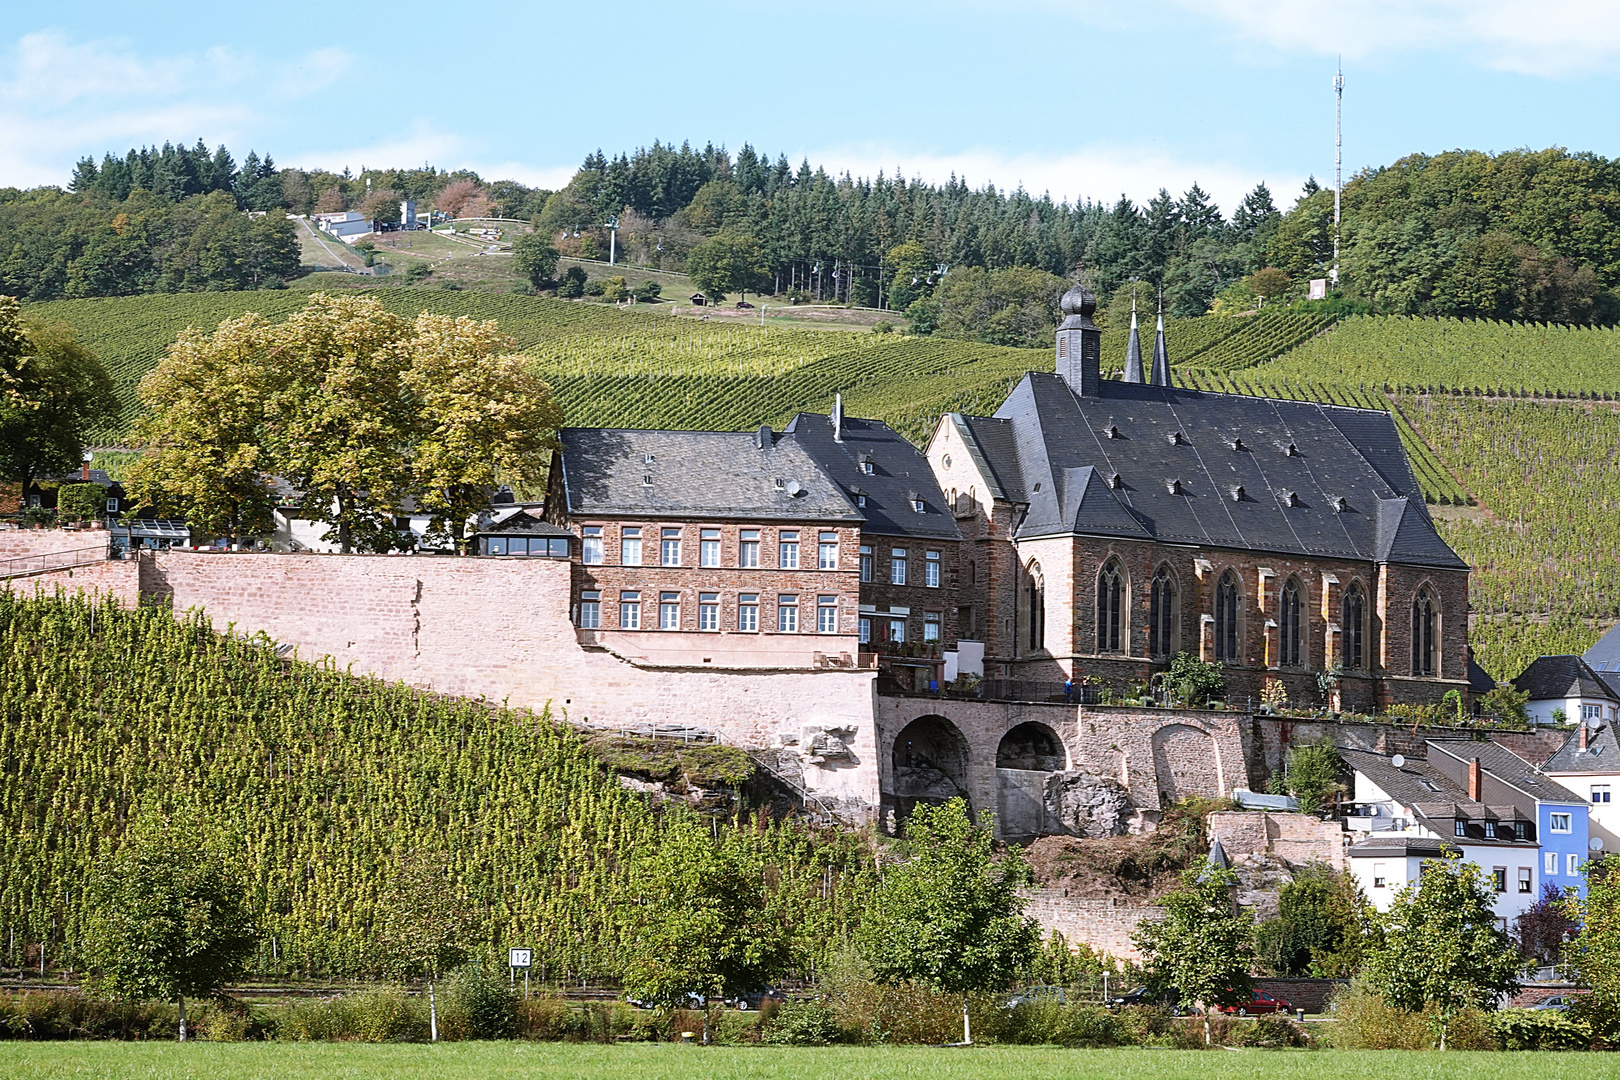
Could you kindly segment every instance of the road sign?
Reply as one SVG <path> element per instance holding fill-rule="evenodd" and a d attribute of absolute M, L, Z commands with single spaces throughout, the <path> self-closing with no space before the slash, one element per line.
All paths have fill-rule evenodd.
<path fill-rule="evenodd" d="M 510 948 L 509 953 L 509 967 L 526 969 L 532 966 L 532 950 L 525 948 Z"/>

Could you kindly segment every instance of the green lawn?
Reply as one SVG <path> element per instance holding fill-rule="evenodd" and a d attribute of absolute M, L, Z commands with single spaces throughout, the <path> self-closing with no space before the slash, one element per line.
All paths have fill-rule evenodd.
<path fill-rule="evenodd" d="M 617 1080 L 883 1080 L 1027 1080 L 1031 1078 L 1104 1077 L 1108 1080 L 1506 1080 L 1578 1080 L 1615 1075 L 1616 1059 L 1603 1054 L 1283 1051 L 1074 1050 L 982 1047 L 970 1049 L 891 1048 L 865 1049 L 709 1048 L 646 1044 L 610 1046 L 508 1042 L 428 1045 L 133 1043 L 0 1043 L 0 1074 L 13 1080 L 344 1080 L 432 1077 L 436 1080 L 607 1077 Z"/>

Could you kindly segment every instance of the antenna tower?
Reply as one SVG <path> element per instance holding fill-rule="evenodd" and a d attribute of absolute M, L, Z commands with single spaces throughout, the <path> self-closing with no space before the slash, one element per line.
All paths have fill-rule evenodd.
<path fill-rule="evenodd" d="M 1333 283 L 1336 287 L 1339 279 L 1341 206 L 1342 190 L 1342 103 L 1344 84 L 1341 62 L 1337 69 L 1333 84 L 1336 97 L 1335 169 L 1333 260 L 1330 276 Z"/>

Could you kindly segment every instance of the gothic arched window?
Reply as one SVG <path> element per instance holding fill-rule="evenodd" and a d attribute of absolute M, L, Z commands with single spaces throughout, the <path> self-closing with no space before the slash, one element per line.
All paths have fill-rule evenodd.
<path fill-rule="evenodd" d="M 1214 637 L 1215 656 L 1218 660 L 1236 662 L 1240 660 L 1238 648 L 1238 588 L 1235 576 L 1229 569 L 1223 573 L 1216 586 Z"/>
<path fill-rule="evenodd" d="M 1360 669 L 1365 665 L 1364 644 L 1364 598 L 1359 584 L 1352 583 L 1343 596 L 1341 625 L 1343 646 L 1342 667 L 1352 670 Z"/>
<path fill-rule="evenodd" d="M 1097 585 L 1097 652 L 1123 652 L 1126 592 L 1123 575 L 1119 563 L 1111 558 L 1099 574 Z"/>
<path fill-rule="evenodd" d="M 1027 592 L 1028 616 L 1028 633 L 1029 647 L 1032 651 L 1044 648 L 1044 584 L 1038 563 L 1031 563 L 1028 570 L 1029 578 Z"/>
<path fill-rule="evenodd" d="M 1175 605 L 1175 587 L 1168 569 L 1162 567 L 1154 576 L 1150 589 L 1149 622 L 1149 654 L 1153 657 L 1167 657 L 1174 651 Z"/>
<path fill-rule="evenodd" d="M 1280 613 L 1280 666 L 1301 666 L 1303 631 L 1301 618 L 1303 606 L 1299 586 L 1296 580 L 1290 579 L 1285 585 L 1281 594 Z"/>
<path fill-rule="evenodd" d="M 1431 676 L 1437 673 L 1437 648 L 1438 611 L 1432 595 L 1425 586 L 1414 598 L 1412 608 L 1411 655 L 1411 673 L 1415 676 Z"/>

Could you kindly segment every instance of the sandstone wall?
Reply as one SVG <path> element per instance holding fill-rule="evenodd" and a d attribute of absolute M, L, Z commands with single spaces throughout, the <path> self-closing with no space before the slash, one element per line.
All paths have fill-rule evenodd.
<path fill-rule="evenodd" d="M 1321 862 L 1340 870 L 1347 869 L 1345 850 L 1345 832 L 1337 822 L 1325 821 L 1306 814 L 1269 813 L 1264 811 L 1227 811 L 1208 815 L 1208 832 L 1211 840 L 1219 840 L 1230 858 L 1273 855 L 1296 867 L 1312 862 Z"/>
<path fill-rule="evenodd" d="M 1044 935 L 1057 930 L 1072 945 L 1084 943 L 1097 952 L 1135 963 L 1141 963 L 1141 954 L 1131 939 L 1141 921 L 1160 921 L 1166 913 L 1160 906 L 1132 904 L 1113 898 L 1092 898 L 1070 897 L 1064 889 L 1041 888 L 1026 890 L 1023 894 L 1027 902 L 1025 913 L 1037 922 Z"/>
<path fill-rule="evenodd" d="M 570 564 L 558 561 L 350 555 L 162 552 L 142 557 L 143 591 L 170 599 L 176 612 L 203 609 L 219 630 L 264 634 L 295 646 L 303 659 L 329 657 L 340 667 L 445 693 L 553 711 L 578 723 L 685 723 L 714 730 L 730 741 L 746 746 L 803 745 L 820 732 L 833 731 L 846 749 L 804 767 L 804 784 L 827 803 L 858 819 L 878 802 L 872 671 L 730 672 L 638 667 L 607 652 L 581 646 L 568 619 Z"/>
<path fill-rule="evenodd" d="M 139 565 L 132 560 L 93 563 L 1 582 L 0 586 L 23 596 L 42 594 L 49 596 L 59 590 L 69 593 L 81 591 L 116 597 L 122 606 L 132 609 L 138 606 L 140 598 Z"/>

